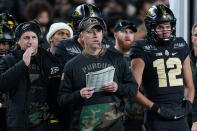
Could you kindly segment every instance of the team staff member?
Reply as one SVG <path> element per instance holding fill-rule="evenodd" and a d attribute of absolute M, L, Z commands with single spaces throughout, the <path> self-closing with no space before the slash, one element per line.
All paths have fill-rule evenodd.
<path fill-rule="evenodd" d="M 39 44 L 41 33 L 40 27 L 36 24 L 31 22 L 26 22 L 21 24 L 17 27 L 15 31 L 16 39 L 17 43 L 14 49 L 7 55 L 1 59 L 0 64 L 0 90 L 4 92 L 10 92 L 7 101 L 8 105 L 7 106 L 7 121 L 8 131 L 35 131 L 40 130 L 44 131 L 48 130 L 47 123 L 48 118 L 49 120 L 49 107 L 47 101 L 47 97 L 49 97 L 47 94 L 46 84 L 49 77 L 57 76 L 59 72 L 51 72 L 51 70 L 55 64 L 52 55 L 40 47 Z"/>
<path fill-rule="evenodd" d="M 120 52 L 123 53 L 124 56 L 127 60 L 130 65 L 131 58 L 130 60 L 129 54 L 130 48 L 134 41 L 134 37 L 137 30 L 136 26 L 131 22 L 127 20 L 122 20 L 117 23 L 116 24 L 114 28 L 115 45 L 115 49 Z M 144 129 L 143 122 L 143 107 L 131 101 L 131 99 L 127 99 L 129 98 L 125 99 L 126 108 L 127 114 L 124 121 L 125 131 L 130 131 L 132 128 L 132 131 L 140 131 Z"/>
<path fill-rule="evenodd" d="M 71 123 L 68 131 L 92 130 L 105 131 L 123 131 L 124 129 L 121 119 L 123 113 L 121 101 L 121 97 L 132 97 L 136 96 L 138 87 L 136 82 L 132 75 L 128 65 L 122 54 L 116 51 L 112 51 L 107 49 L 103 47 L 102 43 L 104 26 L 105 25 L 103 20 L 95 17 L 96 18 L 88 18 L 83 20 L 80 24 L 79 28 L 81 32 L 80 37 L 84 44 L 83 45 L 84 49 L 83 52 L 71 60 L 65 65 L 59 92 L 59 103 L 62 105 L 71 104 L 73 109 Z M 103 86 L 101 92 L 94 92 L 93 87 L 86 87 L 86 74 L 89 72 L 93 72 L 101 70 L 110 66 L 113 66 L 115 69 L 114 81 L 110 83 Z"/>
<path fill-rule="evenodd" d="M 170 9 L 163 5 L 153 5 L 147 12 L 145 20 L 145 23 L 148 33 L 146 38 L 135 42 L 131 48 L 130 56 L 132 60 L 131 61 L 131 68 L 136 80 L 139 85 L 143 82 L 144 91 L 147 98 L 154 103 L 150 110 L 146 110 L 145 115 L 145 125 L 147 131 L 189 131 L 188 125 L 186 121 L 186 117 L 191 110 L 192 105 L 194 96 L 194 87 L 192 78 L 192 74 L 190 64 L 190 59 L 188 55 L 189 51 L 188 45 L 182 38 L 178 38 L 175 36 L 176 26 L 176 19 L 173 13 Z M 184 89 L 187 89 L 187 91 L 184 98 Z"/>
<path fill-rule="evenodd" d="M 59 41 L 55 46 L 54 51 L 54 56 L 56 56 L 60 62 L 61 66 L 61 71 L 62 71 L 64 66 L 68 61 L 76 56 L 81 53 L 83 49 L 82 44 L 82 42 L 79 36 L 78 29 L 77 29 L 79 24 L 83 18 L 84 19 L 90 17 L 100 17 L 102 16 L 100 10 L 96 7 L 90 4 L 82 4 L 78 6 L 77 6 L 73 12 L 71 16 L 73 28 L 74 35 L 73 38 Z M 69 105 L 65 105 L 64 107 L 61 107 L 63 112 L 68 112 L 60 116 L 64 119 L 63 125 L 66 129 L 67 130 L 69 124 L 72 117 L 70 111 L 73 111 L 71 110 Z"/>

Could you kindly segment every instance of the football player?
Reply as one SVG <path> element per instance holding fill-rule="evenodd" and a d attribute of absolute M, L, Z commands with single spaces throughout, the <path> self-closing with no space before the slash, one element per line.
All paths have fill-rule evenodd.
<path fill-rule="evenodd" d="M 183 38 L 176 37 L 175 33 L 176 29 L 176 19 L 173 13 L 170 9 L 163 5 L 153 5 L 146 13 L 145 21 L 145 25 L 147 29 L 147 37 L 144 39 L 136 41 L 132 46 L 130 51 L 131 63 L 131 69 L 136 80 L 139 85 L 143 84 L 145 95 L 146 97 L 152 105 L 150 110 L 145 110 L 145 125 L 147 131 L 189 131 L 188 125 L 186 121 L 186 117 L 191 110 L 194 96 L 194 87 L 192 78 L 192 74 L 190 64 L 190 59 L 188 55 L 189 51 L 189 47 Z M 188 89 L 187 90 L 184 97 L 184 89 Z"/>

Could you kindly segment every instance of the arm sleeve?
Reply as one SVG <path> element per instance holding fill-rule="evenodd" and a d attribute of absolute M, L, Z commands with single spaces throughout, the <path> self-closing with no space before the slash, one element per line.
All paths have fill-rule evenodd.
<path fill-rule="evenodd" d="M 67 104 L 71 104 L 81 101 L 83 101 L 83 99 L 80 94 L 80 90 L 74 91 L 73 92 L 72 80 L 71 82 L 72 77 L 72 73 L 71 68 L 70 69 L 68 64 L 66 64 L 64 68 L 63 75 L 62 73 L 62 78 L 60 84 L 58 96 L 58 101 L 59 105 L 63 106 Z"/>
<path fill-rule="evenodd" d="M 118 86 L 117 95 L 124 97 L 133 97 L 137 95 L 138 87 L 138 85 L 134 77 L 133 76 L 128 64 L 125 59 L 122 59 L 122 62 L 119 63 L 123 63 L 120 66 L 120 77 L 122 77 L 118 79 L 121 81 L 118 82 Z"/>
<path fill-rule="evenodd" d="M 197 94 L 196 96 L 197 92 L 197 74 L 196 67 L 194 63 L 192 63 L 191 66 L 192 67 L 193 79 L 195 91 L 194 102 L 193 100 L 192 111 L 192 122 L 197 122 Z"/>
<path fill-rule="evenodd" d="M 5 61 L 6 60 L 1 59 L 0 64 L 0 89 L 2 92 L 6 92 L 12 89 L 12 88 L 16 87 L 16 86 L 18 82 L 25 73 L 26 71 L 27 73 L 28 68 L 25 64 L 23 60 L 18 61 L 17 63 L 10 67 L 9 68 Z"/>

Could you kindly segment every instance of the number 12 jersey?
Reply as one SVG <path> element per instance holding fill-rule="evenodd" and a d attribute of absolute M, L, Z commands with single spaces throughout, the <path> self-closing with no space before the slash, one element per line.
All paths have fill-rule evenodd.
<path fill-rule="evenodd" d="M 151 42 L 148 38 L 144 38 L 146 39 L 139 40 L 135 42 L 131 48 L 130 53 L 130 55 L 131 59 L 140 58 L 144 61 L 145 65 L 145 66 L 143 74 L 142 79 L 144 90 L 145 95 L 151 100 L 157 103 L 175 103 L 183 101 L 184 95 L 183 73 L 183 64 L 185 60 L 189 53 L 189 48 L 187 44 L 183 39 L 184 38 L 177 38 L 172 42 L 167 45 L 156 44 L 153 42 Z"/>

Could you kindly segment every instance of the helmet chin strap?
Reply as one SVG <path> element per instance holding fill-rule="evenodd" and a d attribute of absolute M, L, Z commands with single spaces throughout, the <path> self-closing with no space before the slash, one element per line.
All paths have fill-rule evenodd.
<path fill-rule="evenodd" d="M 174 36 L 173 38 L 172 31 L 169 37 L 167 38 L 159 38 L 159 37 L 156 31 L 155 30 L 153 35 L 152 33 L 152 39 L 153 37 L 155 42 L 160 44 L 165 45 L 169 44 L 169 42 L 174 40 Z"/>
<path fill-rule="evenodd" d="M 161 38 L 155 39 L 155 42 L 161 44 L 162 45 L 166 45 L 170 42 L 170 38 L 162 39 L 163 38 Z"/>
<path fill-rule="evenodd" d="M 170 38 L 164 38 L 163 41 L 165 42 L 169 42 L 170 40 Z"/>

